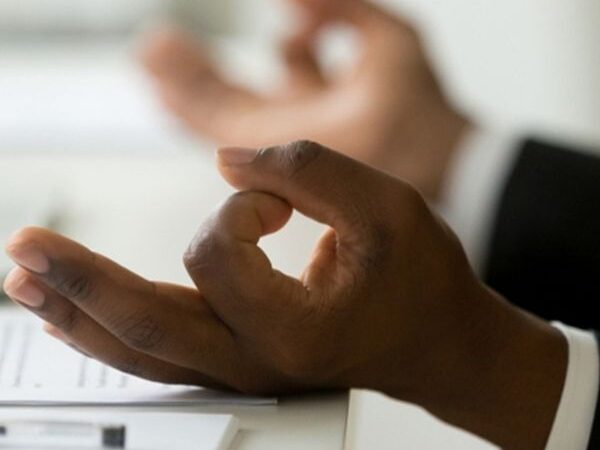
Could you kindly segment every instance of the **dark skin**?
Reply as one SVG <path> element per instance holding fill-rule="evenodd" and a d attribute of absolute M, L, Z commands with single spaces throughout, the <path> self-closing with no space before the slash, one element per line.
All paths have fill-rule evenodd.
<path fill-rule="evenodd" d="M 5 282 L 5 292 L 47 322 L 50 333 L 97 359 L 132 374 L 159 381 L 225 388 L 253 394 L 283 394 L 326 389 L 367 388 L 422 406 L 438 417 L 507 449 L 544 449 L 561 394 L 567 365 L 567 343 L 560 333 L 548 324 L 510 305 L 476 278 L 454 233 L 430 210 L 421 195 L 408 184 L 319 145 L 304 141 L 260 151 L 230 148 L 219 151 L 219 168 L 227 181 L 239 189 L 202 227 L 183 258 L 196 289 L 148 281 L 74 242 L 43 229 L 27 228 L 12 236 L 6 251 L 18 265 Z M 302 276 L 298 280 L 276 271 L 258 245 L 260 238 L 283 227 L 294 209 L 328 226 Z"/>

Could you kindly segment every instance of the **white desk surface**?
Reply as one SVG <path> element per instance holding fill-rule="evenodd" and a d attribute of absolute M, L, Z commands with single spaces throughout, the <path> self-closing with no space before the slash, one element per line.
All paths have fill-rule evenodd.
<path fill-rule="evenodd" d="M 238 406 L 159 408 L 118 408 L 123 411 L 142 411 L 171 412 L 195 414 L 206 413 L 231 414 L 240 420 L 240 429 L 232 445 L 230 450 L 343 450 L 345 443 L 347 410 L 349 393 L 335 393 L 294 398 L 282 398 L 277 406 Z M 46 410 L 50 417 L 57 409 L 61 411 L 78 412 L 99 408 L 86 407 L 69 408 L 38 408 L 34 411 Z"/>

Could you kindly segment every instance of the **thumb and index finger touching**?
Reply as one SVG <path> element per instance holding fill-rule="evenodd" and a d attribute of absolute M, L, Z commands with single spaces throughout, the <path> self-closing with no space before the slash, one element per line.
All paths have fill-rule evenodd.
<path fill-rule="evenodd" d="M 400 38 L 414 35 L 414 30 L 409 22 L 396 15 L 391 14 L 382 7 L 369 0 L 286 0 L 296 6 L 302 19 L 299 26 L 284 43 L 282 48 L 290 78 L 293 85 L 311 89 L 327 87 L 329 79 L 319 60 L 316 41 L 321 31 L 330 25 L 338 23 L 348 25 L 358 33 L 359 39 L 364 46 L 363 52 L 378 54 L 377 48 L 387 48 L 392 35 L 400 34 Z"/>
<path fill-rule="evenodd" d="M 219 149 L 217 157 L 218 168 L 227 182 L 240 191 L 261 191 L 280 197 L 301 213 L 321 223 L 331 226 L 341 235 L 345 235 L 356 220 L 357 209 L 360 203 L 366 201 L 362 193 L 369 188 L 369 184 L 378 179 L 380 175 L 377 171 L 362 163 L 310 141 L 297 141 L 287 145 L 262 149 L 228 148 Z"/>
<path fill-rule="evenodd" d="M 291 301 L 306 301 L 310 292 L 301 282 L 274 270 L 267 257 L 257 245 L 260 238 L 283 227 L 290 217 L 292 208 L 309 217 L 332 228 L 341 244 L 361 242 L 370 222 L 378 213 L 373 206 L 379 192 L 384 192 L 391 178 L 355 160 L 311 142 L 302 141 L 283 146 L 259 150 L 238 148 L 226 148 L 218 151 L 218 168 L 227 181 L 241 192 L 230 198 L 200 231 L 186 255 L 186 265 L 193 280 L 219 315 L 230 317 L 242 312 L 252 314 L 252 305 L 244 304 L 240 299 L 263 301 L 266 309 L 284 307 Z"/>

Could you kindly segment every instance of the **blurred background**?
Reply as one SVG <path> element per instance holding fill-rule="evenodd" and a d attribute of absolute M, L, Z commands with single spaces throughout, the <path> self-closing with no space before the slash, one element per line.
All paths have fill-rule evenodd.
<path fill-rule="evenodd" d="M 0 239 L 3 243 L 14 229 L 25 224 L 47 225 L 82 241 L 148 277 L 188 283 L 179 257 L 201 220 L 229 191 L 212 168 L 212 144 L 192 137 L 160 108 L 149 81 L 137 63 L 140 33 L 162 22 L 174 22 L 215 43 L 216 55 L 237 80 L 260 88 L 278 79 L 277 39 L 290 25 L 292 18 L 283 0 L 18 0 L 0 0 Z M 423 31 L 441 76 L 454 99 L 485 124 L 531 130 L 543 135 L 600 146 L 600 3 L 596 0 L 506 0 L 502 2 L 463 0 L 386 0 L 385 5 L 413 19 Z M 486 444 L 440 424 L 434 436 L 430 431 L 433 420 L 419 410 L 372 394 L 358 393 L 353 397 L 349 449 L 436 448 L 444 443 L 467 449 L 487 449 Z M 320 227 L 297 217 L 286 230 L 263 244 L 277 266 L 291 273 L 299 273 Z M 333 59 L 349 46 L 342 34 L 332 35 L 324 53 Z M 0 279 L 10 264 L 0 255 Z"/>

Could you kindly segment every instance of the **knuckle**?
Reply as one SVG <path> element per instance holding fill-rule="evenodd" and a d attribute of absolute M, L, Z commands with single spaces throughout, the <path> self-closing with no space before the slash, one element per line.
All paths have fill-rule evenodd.
<path fill-rule="evenodd" d="M 57 327 L 63 332 L 67 334 L 70 334 L 74 332 L 81 318 L 81 314 L 79 310 L 73 307 L 74 308 L 69 308 L 64 312 L 57 316 L 53 319 L 52 323 Z"/>
<path fill-rule="evenodd" d="M 301 173 L 324 153 L 324 148 L 320 145 L 311 141 L 301 140 L 287 145 L 282 153 L 282 164 L 288 171 L 291 177 L 293 177 Z"/>
<path fill-rule="evenodd" d="M 213 275 L 215 270 L 218 270 L 221 265 L 227 257 L 228 253 L 226 247 L 227 247 L 221 236 L 210 228 L 204 227 L 196 237 L 184 254 L 183 259 L 185 267 L 189 272 L 199 276 L 209 276 Z"/>
<path fill-rule="evenodd" d="M 127 346 L 132 349 L 144 352 L 157 349 L 163 344 L 166 335 L 163 329 L 156 319 L 148 315 L 143 316 L 135 315 L 124 320 L 118 327 L 123 330 L 119 335 L 119 339 Z"/>
<path fill-rule="evenodd" d="M 59 266 L 50 276 L 50 281 L 57 292 L 65 297 L 78 302 L 88 301 L 94 299 L 96 292 L 96 287 L 94 279 L 89 268 L 95 266 L 97 257 L 96 254 L 91 254 L 89 263 L 82 267 Z"/>
<path fill-rule="evenodd" d="M 94 291 L 94 286 L 90 277 L 84 273 L 69 273 L 59 278 L 55 287 L 57 292 L 70 299 L 77 301 L 84 301 L 90 298 Z"/>
<path fill-rule="evenodd" d="M 264 162 L 273 163 L 278 170 L 282 170 L 288 177 L 292 178 L 304 172 L 306 168 L 310 165 L 326 152 L 325 148 L 319 144 L 306 140 L 298 140 L 286 145 L 282 147 L 273 147 L 260 150 L 257 157 L 259 162 Z"/>
<path fill-rule="evenodd" d="M 49 280 L 55 290 L 64 297 L 72 300 L 81 302 L 91 300 L 93 300 L 96 294 L 96 288 L 94 279 L 91 268 L 96 265 L 97 257 L 96 253 L 90 253 L 88 262 L 82 267 L 75 268 L 70 265 L 57 264 L 57 268 L 49 275 Z"/>
<path fill-rule="evenodd" d="M 394 245 L 397 235 L 393 228 L 386 224 L 377 222 L 366 228 L 363 233 L 363 240 L 364 250 L 358 259 L 359 262 L 365 271 L 370 272 L 384 269 L 387 265 L 388 257 L 393 251 Z"/>

